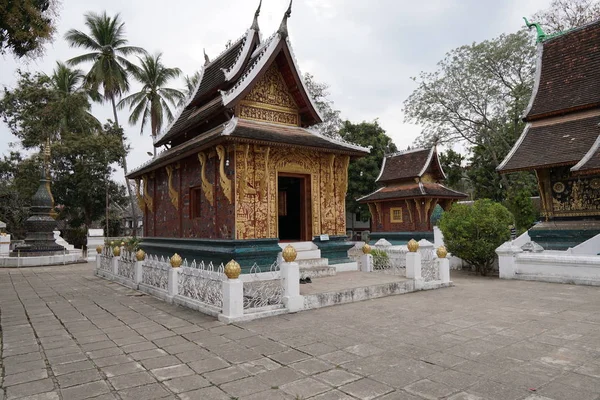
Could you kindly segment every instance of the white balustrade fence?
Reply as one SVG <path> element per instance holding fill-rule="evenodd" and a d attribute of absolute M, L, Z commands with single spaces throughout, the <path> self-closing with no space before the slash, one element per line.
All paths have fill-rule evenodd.
<path fill-rule="evenodd" d="M 135 273 L 135 269 L 136 257 L 134 252 L 122 251 L 121 255 L 118 259 L 118 267 L 117 271 L 119 276 L 132 281 L 134 280 Z"/>
<path fill-rule="evenodd" d="M 157 256 L 147 256 L 142 265 L 142 278 L 140 284 L 152 288 L 158 289 L 166 292 L 168 288 L 168 273 L 171 267 L 169 260 L 161 256 L 159 259 Z"/>
<path fill-rule="evenodd" d="M 244 313 L 254 312 L 266 309 L 274 309 L 283 307 L 283 296 L 284 288 L 282 284 L 281 275 L 279 264 L 276 262 L 271 265 L 269 269 L 263 272 L 260 267 L 255 263 L 248 274 L 241 275 L 240 278 L 243 282 L 243 305 Z"/>
<path fill-rule="evenodd" d="M 203 262 L 197 263 L 195 260 L 190 264 L 185 260 L 179 270 L 177 295 L 182 299 L 190 299 L 211 310 L 210 314 L 217 314 L 221 311 L 223 304 L 223 288 L 222 290 L 223 281 L 227 279 L 224 273 L 224 267 L 221 263 L 216 269 L 210 261 L 207 265 Z"/>

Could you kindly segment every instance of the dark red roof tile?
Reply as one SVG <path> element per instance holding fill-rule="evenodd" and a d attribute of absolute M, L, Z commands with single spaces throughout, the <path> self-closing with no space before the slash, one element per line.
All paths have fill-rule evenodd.
<path fill-rule="evenodd" d="M 357 200 L 362 203 L 376 201 L 398 199 L 426 197 L 439 198 L 461 199 L 469 197 L 468 195 L 448 188 L 438 183 L 416 183 L 406 185 L 387 187 L 382 188 Z"/>

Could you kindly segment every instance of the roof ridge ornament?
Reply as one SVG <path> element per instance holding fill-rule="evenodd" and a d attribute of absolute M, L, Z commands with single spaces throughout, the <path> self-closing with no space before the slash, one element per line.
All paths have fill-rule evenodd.
<path fill-rule="evenodd" d="M 262 2 L 262 0 L 260 0 L 259 3 L 258 7 L 255 13 L 252 25 L 251 24 L 251 29 L 256 30 L 254 31 L 259 31 L 258 18 L 260 14 Z"/>
<path fill-rule="evenodd" d="M 205 48 L 203 48 L 205 63 L 204 65 L 208 65 L 210 62 L 210 60 L 207 54 L 206 53 Z"/>
<path fill-rule="evenodd" d="M 290 16 L 291 16 L 292 8 L 292 4 L 293 0 L 290 0 L 290 2 L 288 8 L 285 13 L 279 28 L 278 33 L 284 38 L 288 36 L 287 21 Z"/>
<path fill-rule="evenodd" d="M 530 23 L 527 19 L 526 17 L 523 17 L 524 20 L 528 29 L 530 29 L 535 26 L 537 33 L 537 42 L 539 43 L 543 41 L 547 36 L 539 23 Z"/>

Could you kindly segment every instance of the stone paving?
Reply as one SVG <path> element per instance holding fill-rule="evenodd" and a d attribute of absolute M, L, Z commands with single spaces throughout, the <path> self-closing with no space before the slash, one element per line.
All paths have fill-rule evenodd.
<path fill-rule="evenodd" d="M 199 313 L 169 304 L 93 276 L 91 264 L 59 267 L 0 271 L 0 307 L 2 352 L 0 399 L 70 400 L 87 399 L 213 399 L 238 400 L 302 399 L 325 400 L 345 399 L 414 400 L 420 399 L 489 400 L 600 400 L 600 288 L 473 277 L 453 272 L 456 287 L 390 297 L 227 326 Z"/>

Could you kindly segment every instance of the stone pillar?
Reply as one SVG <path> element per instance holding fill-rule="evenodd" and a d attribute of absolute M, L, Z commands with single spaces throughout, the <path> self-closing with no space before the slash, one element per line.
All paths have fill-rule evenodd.
<path fill-rule="evenodd" d="M 410 252 L 406 254 L 406 277 L 409 279 L 413 279 L 418 280 L 422 279 L 421 272 L 421 254 L 418 252 Z"/>
<path fill-rule="evenodd" d="M 219 321 L 230 323 L 241 319 L 244 315 L 243 306 L 243 282 L 239 279 L 238 279 L 241 272 L 241 267 L 236 261 L 232 260 L 226 264 L 224 271 L 227 278 L 222 283 L 223 301 L 222 312 L 218 316 Z"/>
<path fill-rule="evenodd" d="M 136 288 L 138 288 L 140 283 L 142 282 L 143 274 L 143 263 L 145 259 L 146 255 L 144 251 L 140 249 L 136 252 L 136 261 L 134 265 L 134 283 Z"/>
<path fill-rule="evenodd" d="M 112 274 L 115 276 L 119 275 L 118 274 L 118 264 L 120 257 L 120 253 L 114 255 L 111 260 L 112 266 Z"/>
<path fill-rule="evenodd" d="M 499 266 L 499 277 L 502 279 L 514 279 L 517 272 L 516 259 L 516 255 L 524 251 L 521 248 L 512 244 L 509 240 L 495 250 L 498 256 Z"/>
<path fill-rule="evenodd" d="M 8 256 L 10 251 L 10 244 L 11 236 L 7 234 L 0 234 L 0 255 Z"/>
<path fill-rule="evenodd" d="M 444 284 L 449 284 L 450 282 L 450 269 L 449 260 L 446 258 L 439 258 L 436 260 L 438 267 L 439 273 L 439 277 L 443 285 Z"/>

